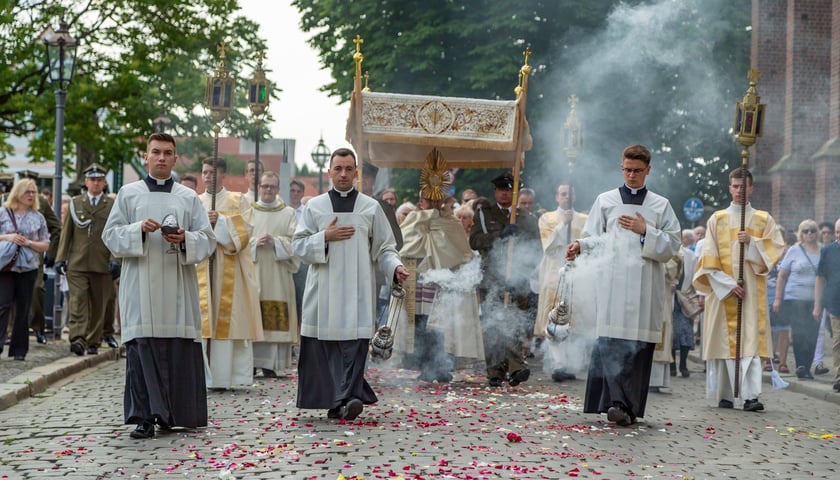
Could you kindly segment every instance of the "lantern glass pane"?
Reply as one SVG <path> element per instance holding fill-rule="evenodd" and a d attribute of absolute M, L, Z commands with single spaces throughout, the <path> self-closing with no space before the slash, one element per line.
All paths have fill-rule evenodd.
<path fill-rule="evenodd" d="M 255 84 L 251 84 L 249 90 L 249 102 L 254 104 L 257 100 L 257 85 Z"/>
<path fill-rule="evenodd" d="M 744 129 L 744 133 L 751 134 L 753 133 L 753 127 L 754 113 L 756 112 L 751 111 L 747 111 L 746 114 Z"/>
<path fill-rule="evenodd" d="M 259 84 L 259 99 L 260 103 L 266 103 L 267 101 L 267 87 L 265 84 L 261 84 L 260 86 Z"/>
<path fill-rule="evenodd" d="M 224 103 L 224 107 L 229 109 L 231 105 L 232 87 L 229 83 L 225 85 Z"/>
<path fill-rule="evenodd" d="M 213 85 L 212 89 L 211 108 L 218 108 L 221 103 L 221 87 L 217 85 Z"/>

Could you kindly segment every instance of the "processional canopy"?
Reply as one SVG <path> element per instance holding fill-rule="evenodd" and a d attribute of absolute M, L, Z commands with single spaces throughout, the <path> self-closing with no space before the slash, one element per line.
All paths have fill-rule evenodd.
<path fill-rule="evenodd" d="M 495 100 L 372 92 L 362 84 L 362 40 L 358 35 L 354 41 L 356 48 L 354 56 L 356 71 L 346 138 L 354 146 L 360 162 L 368 162 L 377 167 L 402 168 L 423 168 L 433 147 L 443 157 L 450 168 L 510 168 L 516 171 L 524 167 L 524 152 L 531 149 L 532 140 L 525 113 L 528 78 L 531 68 L 528 64 L 529 50 L 524 51 L 525 61 L 520 69 L 515 100 Z"/>

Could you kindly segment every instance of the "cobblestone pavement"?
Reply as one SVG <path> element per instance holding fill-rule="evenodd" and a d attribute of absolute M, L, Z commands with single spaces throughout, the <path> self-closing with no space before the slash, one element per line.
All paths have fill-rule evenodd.
<path fill-rule="evenodd" d="M 414 380 L 418 372 L 371 367 L 368 377 L 381 400 L 352 422 L 328 420 L 323 411 L 298 410 L 295 406 L 295 378 L 259 379 L 252 387 L 208 394 L 210 426 L 196 431 L 173 431 L 142 442 L 128 437 L 133 426 L 122 425 L 124 361 L 114 354 L 111 359 L 87 368 L 0 412 L 0 478 L 147 479 L 182 478 L 228 479 L 389 478 L 419 479 L 550 478 L 836 478 L 840 467 L 836 459 L 840 438 L 840 409 L 825 378 L 797 391 L 801 383 L 790 377 L 791 388 L 773 391 L 768 382 L 762 399 L 768 409 L 762 413 L 718 409 L 705 397 L 702 366 L 693 363 L 691 378 L 674 378 L 670 394 L 650 394 L 645 421 L 627 428 L 610 426 L 602 416 L 581 413 L 584 380 L 556 383 L 539 371 L 521 386 L 490 389 L 484 377 L 472 371 L 458 371 L 452 384 L 429 384 Z M 814 398 L 823 394 L 829 401 Z"/>

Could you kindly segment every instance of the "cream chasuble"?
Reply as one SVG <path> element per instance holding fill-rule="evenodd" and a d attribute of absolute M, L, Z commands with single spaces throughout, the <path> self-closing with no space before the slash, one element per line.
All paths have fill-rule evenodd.
<path fill-rule="evenodd" d="M 285 205 L 281 199 L 269 205 L 265 205 L 261 202 L 252 204 L 253 212 L 253 234 L 250 239 L 250 252 L 254 262 L 259 290 L 260 307 L 264 337 L 264 342 L 257 342 L 254 346 L 255 367 L 275 370 L 287 368 L 291 361 L 291 345 L 299 343 L 299 332 L 293 279 L 292 275 L 298 270 L 300 261 L 292 255 L 291 241 L 297 222 L 294 209 Z M 274 240 L 261 246 L 257 245 L 258 238 L 265 234 L 271 235 Z"/>
<path fill-rule="evenodd" d="M 726 210 L 717 211 L 708 221 L 707 232 L 699 258 L 693 284 L 696 290 L 706 295 L 702 337 L 702 354 L 704 360 L 735 359 L 736 340 L 737 296 L 729 294 L 738 281 L 739 245 L 737 235 L 740 228 L 740 205 L 731 204 Z M 745 218 L 745 229 L 752 239 L 744 250 L 744 275 L 746 295 L 742 303 L 742 314 L 741 357 L 767 357 L 769 353 L 770 330 L 766 296 L 766 276 L 779 259 L 783 250 L 783 238 L 773 218 L 767 212 L 753 209 L 748 203 Z"/>

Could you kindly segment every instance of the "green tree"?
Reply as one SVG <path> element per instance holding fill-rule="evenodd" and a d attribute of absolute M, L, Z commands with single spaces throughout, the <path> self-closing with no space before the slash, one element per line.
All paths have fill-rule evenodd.
<path fill-rule="evenodd" d="M 154 130 L 152 122 L 162 108 L 173 121 L 167 131 L 176 135 L 203 137 L 211 135 L 211 121 L 203 108 L 205 80 L 218 63 L 217 43 L 224 41 L 228 44 L 227 67 L 237 79 L 237 106 L 223 126 L 226 133 L 253 138 L 254 130 L 248 116 L 244 77 L 255 69 L 257 52 L 266 50 L 265 41 L 257 36 L 257 24 L 238 14 L 239 4 L 234 0 L 91 0 L 84 2 L 32 2 L 20 0 L 3 3 L 0 12 L 0 120 L 0 146 L 7 149 L 7 138 L 12 135 L 30 138 L 30 156 L 35 163 L 54 159 L 55 101 L 45 65 L 44 46 L 37 37 L 48 24 L 56 28 L 61 17 L 69 24 L 70 34 L 80 42 L 73 82 L 68 90 L 65 123 L 65 152 L 76 152 L 78 169 L 95 160 L 111 167 L 129 160 L 143 145 L 145 137 Z"/>

